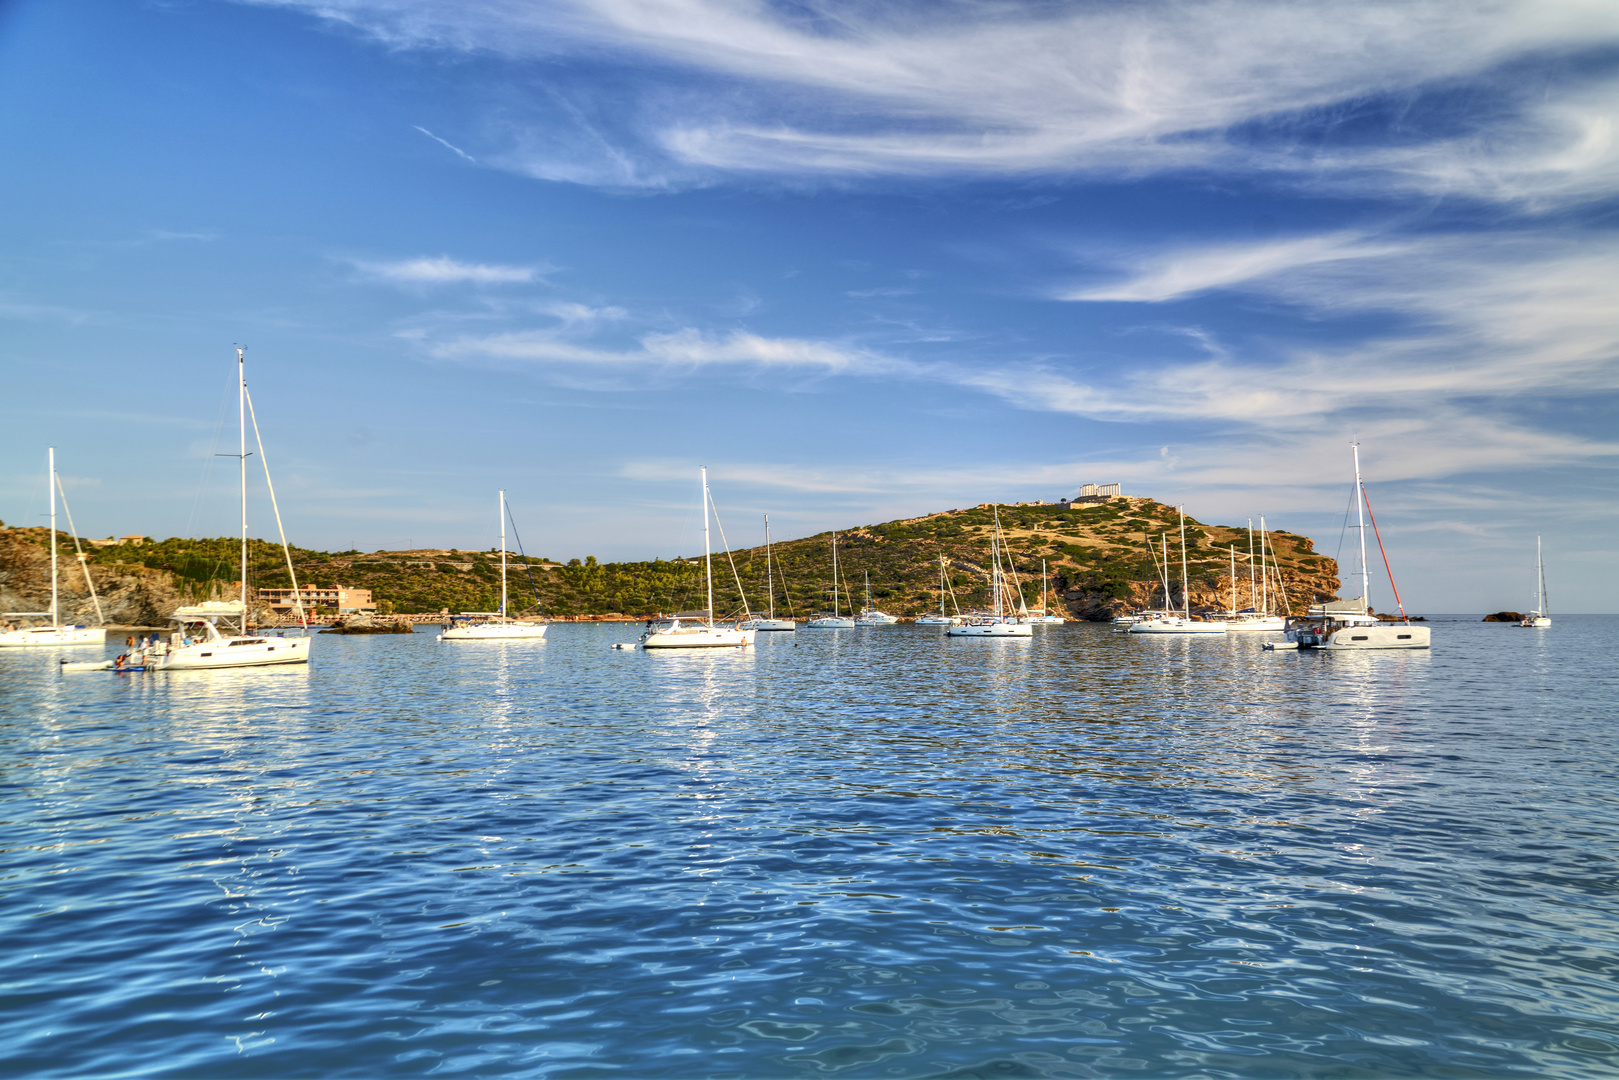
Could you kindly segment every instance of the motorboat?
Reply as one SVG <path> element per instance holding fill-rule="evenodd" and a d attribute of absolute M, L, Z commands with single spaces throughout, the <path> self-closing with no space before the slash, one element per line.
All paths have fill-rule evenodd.
<path fill-rule="evenodd" d="M 753 645 L 757 630 L 738 626 L 716 626 L 713 617 L 713 593 L 710 530 L 710 502 L 705 466 L 701 472 L 705 578 L 708 604 L 704 612 L 678 615 L 667 621 L 650 626 L 639 638 L 637 644 L 646 650 L 726 647 L 737 648 Z"/>
<path fill-rule="evenodd" d="M 438 641 L 539 640 L 545 637 L 549 624 L 509 619 L 508 614 L 508 556 L 506 538 L 506 524 L 509 510 L 502 488 L 498 495 L 498 507 L 501 561 L 500 566 L 501 587 L 499 612 L 463 612 L 453 617 L 438 636 Z"/>
<path fill-rule="evenodd" d="M 1361 595 L 1354 600 L 1317 605 L 1309 610 L 1315 624 L 1290 631 L 1288 637 L 1296 641 L 1299 648 L 1328 651 L 1356 651 L 1430 648 L 1430 627 L 1412 624 L 1404 611 L 1362 478 L 1357 444 L 1352 444 L 1357 515 L 1360 541 Z M 1369 516 L 1384 560 L 1394 598 L 1401 615 L 1401 622 L 1389 622 L 1373 616 L 1369 603 L 1369 575 L 1364 530 Z"/>
<path fill-rule="evenodd" d="M 994 511 L 994 525 L 991 538 L 990 583 L 990 611 L 972 615 L 946 630 L 946 636 L 964 638 L 1032 638 L 1032 627 L 1011 614 L 1001 567 L 1001 552 L 1004 546 L 998 511 Z"/>
<path fill-rule="evenodd" d="M 4 618 L 50 618 L 50 625 L 20 627 L 0 632 L 0 647 L 50 647 L 103 645 L 106 637 L 105 618 L 101 617 L 99 626 L 63 625 L 61 621 L 58 557 L 58 536 L 56 512 L 56 495 L 61 490 L 65 511 L 67 501 L 54 465 L 54 447 L 48 447 L 48 485 L 50 496 L 50 514 L 49 537 L 51 576 L 51 604 L 49 612 L 23 612 L 5 613 Z M 68 512 L 69 522 L 79 560 L 99 617 L 101 610 L 87 563 Z"/>
<path fill-rule="evenodd" d="M 1224 635 L 1228 630 L 1225 622 L 1193 619 L 1190 613 L 1184 514 L 1183 507 L 1177 507 L 1180 517 L 1183 607 L 1179 614 L 1167 610 L 1136 622 L 1127 627 L 1127 633 L 1134 635 Z M 1167 608 L 1169 594 L 1167 536 L 1164 540 L 1163 583 Z"/>

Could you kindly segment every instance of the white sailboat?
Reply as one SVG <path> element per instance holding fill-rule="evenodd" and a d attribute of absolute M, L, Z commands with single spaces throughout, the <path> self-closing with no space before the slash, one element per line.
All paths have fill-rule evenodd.
<path fill-rule="evenodd" d="M 1516 625 L 1535 628 L 1550 626 L 1549 599 L 1546 588 L 1541 543 L 1541 538 L 1537 533 L 1537 590 L 1536 607 L 1530 612 Z"/>
<path fill-rule="evenodd" d="M 864 574 L 865 606 L 855 620 L 856 624 L 862 626 L 890 625 L 898 623 L 899 619 L 874 608 L 871 596 L 869 578 L 869 569 Z"/>
<path fill-rule="evenodd" d="M 1040 609 L 1040 615 L 1024 615 L 1019 621 L 1032 625 L 1060 625 L 1066 622 L 1065 618 L 1061 616 L 1050 614 L 1048 606 L 1048 577 L 1046 560 L 1042 557 L 1042 593 Z"/>
<path fill-rule="evenodd" d="M 1004 545 L 1001 529 L 996 510 L 992 534 L 990 580 L 991 588 L 991 607 L 989 612 L 968 617 L 962 623 L 947 628 L 946 635 L 953 637 L 988 638 L 1024 638 L 1032 636 L 1032 629 L 1028 624 L 1019 622 L 1009 611 L 1010 603 L 1006 597 L 1001 566 L 1001 551 Z"/>
<path fill-rule="evenodd" d="M 498 496 L 498 512 L 500 519 L 501 579 L 499 612 L 463 612 L 452 618 L 452 624 L 437 637 L 441 641 L 530 640 L 544 639 L 549 624 L 510 620 L 508 616 L 508 557 L 506 539 L 506 525 L 507 509 L 502 488 Z"/>
<path fill-rule="evenodd" d="M 768 614 L 763 616 L 755 614 L 737 624 L 739 628 L 760 631 L 795 631 L 797 623 L 794 619 L 777 619 L 774 615 L 774 601 L 771 538 L 768 513 L 764 516 L 767 577 L 767 592 Z M 785 592 L 785 578 L 784 580 L 784 594 L 790 602 L 790 597 Z"/>
<path fill-rule="evenodd" d="M 836 535 L 835 530 L 831 535 L 832 567 L 833 573 L 832 596 L 832 612 L 811 617 L 806 624 L 806 628 L 819 629 L 853 629 L 856 625 L 854 619 L 839 615 L 838 594 L 840 575 L 837 552 Z"/>
<path fill-rule="evenodd" d="M 954 616 L 946 614 L 944 607 L 945 596 L 948 590 L 954 605 L 953 591 L 949 590 L 946 574 L 946 558 L 940 555 L 940 568 L 939 612 L 916 617 L 915 623 L 919 625 L 935 625 L 950 626 L 959 623 L 961 619 L 959 612 Z"/>
<path fill-rule="evenodd" d="M 703 526 L 705 551 L 704 563 L 708 606 L 699 616 L 689 617 L 677 616 L 646 631 L 637 641 L 643 649 L 725 647 L 743 647 L 753 644 L 756 632 L 753 628 L 716 626 L 713 617 L 713 595 L 709 519 L 710 505 L 705 466 L 701 469 Z"/>
<path fill-rule="evenodd" d="M 1269 598 L 1269 571 L 1265 559 L 1266 546 L 1263 516 L 1261 522 L 1261 538 L 1258 558 L 1259 572 L 1263 582 L 1261 589 L 1264 595 L 1263 602 L 1255 592 L 1254 561 L 1252 519 L 1249 519 L 1249 542 L 1250 606 L 1244 610 L 1236 611 L 1236 574 L 1234 560 L 1234 544 L 1231 549 L 1232 555 L 1231 579 L 1232 585 L 1232 612 L 1226 620 L 1228 632 L 1283 632 L 1286 628 L 1286 620 L 1283 616 L 1271 613 Z"/>
<path fill-rule="evenodd" d="M 48 447 L 48 480 L 50 503 L 49 539 L 51 574 L 51 608 L 49 612 L 27 612 L 3 613 L 6 618 L 50 618 L 50 625 L 18 628 L 0 633 L 0 647 L 46 647 L 102 645 L 106 636 L 104 617 L 99 626 L 90 627 L 82 625 L 62 626 L 60 616 L 57 521 L 56 516 L 56 496 L 60 486 L 54 463 L 54 447 Z M 81 549 L 77 555 L 90 588 L 92 599 L 96 595 L 87 563 Z M 72 530 L 75 547 L 79 548 L 76 530 Z M 99 616 L 101 606 L 96 598 L 96 607 Z M 63 504 L 66 511 L 66 498 L 63 490 Z M 68 512 L 70 528 L 73 522 Z"/>
<path fill-rule="evenodd" d="M 1300 649 L 1317 649 L 1335 651 L 1355 651 L 1401 649 L 1424 649 L 1430 647 L 1430 627 L 1411 624 L 1406 616 L 1390 571 L 1390 584 L 1403 621 L 1399 623 L 1384 623 L 1371 614 L 1369 603 L 1369 578 L 1364 531 L 1370 508 L 1359 465 L 1358 443 L 1352 444 L 1358 526 L 1360 534 L 1361 594 L 1355 601 L 1324 604 L 1311 609 L 1310 615 L 1321 619 L 1316 625 L 1290 632 L 1288 638 L 1296 641 Z M 1376 523 L 1373 515 L 1372 525 L 1376 534 Z M 1381 551 L 1382 545 L 1379 533 L 1378 542 Z M 1385 553 L 1385 567 L 1389 570 Z"/>
<path fill-rule="evenodd" d="M 240 477 L 241 529 L 240 597 L 236 602 L 209 602 L 179 608 L 171 618 L 179 626 L 169 640 L 130 658 L 132 665 L 167 670 L 209 669 L 308 663 L 312 641 L 305 618 L 303 636 L 259 636 L 249 632 L 247 498 L 245 434 L 251 403 L 246 387 L 243 349 L 238 347 L 239 455 Z M 300 596 L 255 416 L 253 420 L 258 450 L 291 578 L 294 598 Z M 226 633 L 221 633 L 219 623 L 225 623 Z"/>
<path fill-rule="evenodd" d="M 1126 631 L 1130 634 L 1153 635 L 1208 635 L 1223 634 L 1227 632 L 1227 624 L 1222 621 L 1193 620 L 1190 614 L 1184 515 L 1183 507 L 1178 507 L 1180 518 L 1183 608 L 1179 614 L 1166 611 L 1130 625 Z M 1164 559 L 1166 609 L 1168 605 L 1169 590 L 1167 582 L 1168 558 L 1166 537 Z"/>

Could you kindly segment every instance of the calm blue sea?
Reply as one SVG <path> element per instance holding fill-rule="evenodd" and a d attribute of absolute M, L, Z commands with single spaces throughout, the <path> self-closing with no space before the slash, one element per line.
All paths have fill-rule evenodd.
<path fill-rule="evenodd" d="M 0 1076 L 1087 1077 L 1586 1077 L 1619 1072 L 1619 618 L 1561 616 L 1549 631 L 1438 620 L 1431 653 L 1354 656 L 1264 653 L 1253 639 L 1130 639 L 1094 625 L 1037 628 L 1033 641 L 961 641 L 915 626 L 763 636 L 755 649 L 693 656 L 610 650 L 640 627 L 557 625 L 546 642 L 440 644 L 432 637 L 318 637 L 308 670 L 61 676 L 53 653 L 0 652 Z"/>

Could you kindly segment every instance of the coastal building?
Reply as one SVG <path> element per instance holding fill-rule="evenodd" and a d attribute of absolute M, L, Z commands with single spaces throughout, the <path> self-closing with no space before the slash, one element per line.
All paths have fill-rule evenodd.
<path fill-rule="evenodd" d="M 375 614 L 377 609 L 370 590 L 340 587 L 332 588 L 303 587 L 298 588 L 296 597 L 292 588 L 262 588 L 257 590 L 257 597 L 278 614 L 288 614 L 295 610 L 296 602 L 300 600 L 306 612 L 334 612 L 338 614 Z"/>
<path fill-rule="evenodd" d="M 1101 503 L 1116 498 L 1122 498 L 1122 484 L 1118 483 L 1103 484 L 1087 483 L 1081 486 L 1078 495 L 1066 501 L 1069 505 Z"/>

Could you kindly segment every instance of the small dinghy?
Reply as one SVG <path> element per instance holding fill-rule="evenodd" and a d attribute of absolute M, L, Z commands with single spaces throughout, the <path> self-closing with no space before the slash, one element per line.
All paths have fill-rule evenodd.
<path fill-rule="evenodd" d="M 74 661 L 61 660 L 60 666 L 63 673 L 69 673 L 111 670 L 115 664 L 110 660 L 93 662 L 85 661 Z"/>

